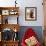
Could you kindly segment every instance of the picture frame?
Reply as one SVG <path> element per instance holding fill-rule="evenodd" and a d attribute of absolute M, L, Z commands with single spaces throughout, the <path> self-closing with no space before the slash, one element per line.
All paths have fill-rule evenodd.
<path fill-rule="evenodd" d="M 14 10 L 10 10 L 9 13 L 11 15 L 17 15 L 18 12 Z"/>
<path fill-rule="evenodd" d="M 10 15 L 14 15 L 14 10 L 13 9 L 9 11 L 9 13 Z"/>
<path fill-rule="evenodd" d="M 36 21 L 37 19 L 37 8 L 35 7 L 25 7 L 25 20 L 28 21 Z"/>
<path fill-rule="evenodd" d="M 2 15 L 9 15 L 9 10 L 2 10 Z"/>

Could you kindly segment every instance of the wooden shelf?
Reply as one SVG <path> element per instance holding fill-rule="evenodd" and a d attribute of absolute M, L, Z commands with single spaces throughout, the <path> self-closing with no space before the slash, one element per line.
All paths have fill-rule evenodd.
<path fill-rule="evenodd" d="M 15 42 L 19 42 L 19 40 L 14 40 L 16 41 L 9 40 L 11 41 L 3 41 L 4 42 L 6 43 L 11 42 L 9 43 Z M 1 41 L 1 42 L 2 42 L 2 41 Z"/>
<path fill-rule="evenodd" d="M 8 22 L 8 18 L 9 16 L 13 16 L 16 17 L 17 15 L 17 23 L 18 25 L 18 21 L 19 11 L 19 7 L 0 7 L 0 16 L 1 24 L 4 24 L 6 21 L 4 20 L 7 20 L 7 24 Z M 6 19 L 5 18 L 6 16 Z"/>
<path fill-rule="evenodd" d="M 0 14 L 3 15 L 2 13 L 3 10 L 5 13 L 4 15 L 19 15 L 19 7 L 0 7 Z M 6 14 L 6 12 L 8 13 Z M 13 12 L 11 13 L 11 12 Z M 16 13 L 16 12 L 18 12 Z M 13 13 L 13 14 L 12 14 Z"/>
<path fill-rule="evenodd" d="M 20 28 L 19 24 L 14 25 L 16 24 L 0 24 L 1 31 L 6 28 L 9 28 L 13 30 L 13 32 L 15 28 L 18 32 Z"/>
<path fill-rule="evenodd" d="M 13 37 L 13 39 L 10 39 L 9 41 L 6 41 L 4 39 L 2 39 L 3 37 L 2 37 L 2 34 L 4 29 L 12 29 L 10 31 L 14 31 L 14 33 L 18 33 L 19 29 L 20 29 L 20 27 L 18 23 L 18 16 L 19 16 L 19 7 L 0 7 L 0 21 L 1 21 L 1 24 L 0 23 L 1 41 L 0 41 L 0 46 L 18 46 L 18 39 L 17 39 L 17 41 L 13 41 L 14 38 L 15 36 Z M 8 24 L 8 19 L 7 19 L 7 15 L 9 17 L 9 16 L 13 16 L 16 17 L 17 16 L 17 24 Z M 17 34 L 16 35 L 17 38 L 19 38 L 17 37 Z M 6 19 L 5 19 L 6 18 Z M 16 21 L 15 21 L 16 22 Z M 3 34 L 4 35 L 4 34 Z M 8 35 L 8 34 L 7 34 Z M 13 35 L 13 34 L 12 35 Z M 15 35 L 15 34 L 14 34 Z M 11 36 L 11 35 L 10 35 Z M 12 38 L 12 37 L 11 38 Z M 16 40 L 16 39 L 15 40 Z"/>
<path fill-rule="evenodd" d="M 1 10 L 8 9 L 16 9 L 16 10 L 20 7 L 0 7 Z"/>
<path fill-rule="evenodd" d="M 5 41 L 1 42 L 1 44 L 0 45 L 5 46 L 18 46 L 18 43 L 20 42 L 16 41 L 6 41 L 4 42 Z"/>

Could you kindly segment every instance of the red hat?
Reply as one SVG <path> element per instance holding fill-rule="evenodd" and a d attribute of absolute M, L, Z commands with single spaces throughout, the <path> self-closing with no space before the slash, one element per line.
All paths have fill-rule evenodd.
<path fill-rule="evenodd" d="M 28 28 L 25 33 L 24 38 L 24 39 L 28 39 L 29 37 L 36 36 L 36 34 L 32 28 Z"/>
<path fill-rule="evenodd" d="M 33 36 L 37 37 L 36 36 L 36 34 L 32 28 L 28 28 L 25 33 L 23 39 L 22 37 L 22 42 L 26 44 L 25 41 L 25 39 L 27 39 Z"/>

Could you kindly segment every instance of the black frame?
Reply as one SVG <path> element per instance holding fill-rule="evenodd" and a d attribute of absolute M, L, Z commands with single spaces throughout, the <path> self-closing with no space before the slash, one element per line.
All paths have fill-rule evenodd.
<path fill-rule="evenodd" d="M 36 21 L 37 19 L 37 8 L 35 7 L 25 7 L 25 20 L 28 21 Z M 31 9 L 29 10 L 34 9 L 35 11 L 35 19 L 31 18 L 33 19 L 27 19 L 26 16 L 26 11 L 27 9 Z"/>

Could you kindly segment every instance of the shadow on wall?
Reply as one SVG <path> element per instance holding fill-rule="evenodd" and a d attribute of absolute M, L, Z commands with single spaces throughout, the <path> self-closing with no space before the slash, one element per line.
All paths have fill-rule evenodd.
<path fill-rule="evenodd" d="M 43 43 L 43 31 L 41 26 L 21 26 L 20 29 L 19 33 L 19 37 L 20 43 L 22 39 L 26 30 L 29 28 L 31 28 L 35 31 L 40 42 Z"/>

